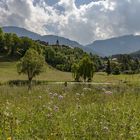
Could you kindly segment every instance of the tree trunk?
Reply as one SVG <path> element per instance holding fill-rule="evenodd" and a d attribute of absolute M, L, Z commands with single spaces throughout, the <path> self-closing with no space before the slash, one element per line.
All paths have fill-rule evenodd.
<path fill-rule="evenodd" d="M 11 49 L 10 56 L 14 56 L 14 50 L 15 52 L 14 46 L 11 46 Z"/>
<path fill-rule="evenodd" d="M 28 90 L 30 91 L 32 88 L 32 78 L 29 78 L 29 79 L 28 83 L 29 81 L 28 86 Z"/>

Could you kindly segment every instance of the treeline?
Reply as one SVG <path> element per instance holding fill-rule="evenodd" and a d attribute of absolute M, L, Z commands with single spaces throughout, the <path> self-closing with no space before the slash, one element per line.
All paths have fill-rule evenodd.
<path fill-rule="evenodd" d="M 64 46 L 59 46 L 53 45 L 55 46 L 50 46 L 46 47 L 45 52 L 45 58 L 48 63 L 49 64 L 58 69 L 62 71 L 65 71 L 69 72 L 71 71 L 71 67 L 73 63 L 80 60 L 84 55 L 85 54 L 87 53 L 83 52 L 80 48 L 72 48 L 62 45 Z"/>
<path fill-rule="evenodd" d="M 82 49 L 78 48 L 72 48 L 62 45 L 64 46 L 54 46 L 46 47 L 45 52 L 45 57 L 47 62 L 54 67 L 62 71 L 64 71 L 71 72 L 72 70 L 72 66 L 74 63 L 78 63 L 84 56 L 88 56 L 94 63 L 95 69 L 95 71 L 99 71 L 103 66 L 103 62 L 100 58 L 99 56 L 90 54 L 90 55 L 83 51 Z"/>
<path fill-rule="evenodd" d="M 121 74 L 136 74 L 140 73 L 140 62 L 139 58 L 135 57 L 131 57 L 133 56 L 126 54 L 122 54 L 124 55 L 117 55 L 115 58 L 114 56 L 110 58 L 106 58 L 106 72 L 109 74 L 116 74 L 114 75 Z"/>

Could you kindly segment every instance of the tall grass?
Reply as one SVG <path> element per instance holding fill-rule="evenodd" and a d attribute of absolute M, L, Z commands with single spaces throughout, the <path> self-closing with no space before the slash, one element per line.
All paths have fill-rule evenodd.
<path fill-rule="evenodd" d="M 0 139 L 3 140 L 7 139 L 22 140 L 88 140 L 114 140 L 133 139 L 137 140 L 140 139 L 140 113 L 139 109 L 140 105 L 140 96 L 139 94 L 140 88 L 133 85 L 126 85 L 126 84 L 110 86 L 107 85 L 103 86 L 94 85 L 89 87 L 86 85 L 69 85 L 66 87 L 63 85 L 55 85 L 51 85 L 43 86 L 37 86 L 30 92 L 27 91 L 27 87 L 5 86 L 0 86 Z"/>

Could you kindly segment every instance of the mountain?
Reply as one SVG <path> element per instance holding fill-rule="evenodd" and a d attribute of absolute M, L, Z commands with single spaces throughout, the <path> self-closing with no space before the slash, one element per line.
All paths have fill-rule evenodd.
<path fill-rule="evenodd" d="M 135 52 L 134 52 L 130 54 L 130 56 L 140 58 L 140 50 Z"/>
<path fill-rule="evenodd" d="M 130 35 L 125 35 L 127 36 L 123 36 L 109 39 L 103 40 L 98 40 L 93 42 L 93 43 L 86 46 L 88 49 L 89 47 L 91 51 L 94 51 L 103 56 L 108 56 L 118 54 L 127 54 L 140 50 L 140 36 L 136 35 L 138 36 Z"/>
<path fill-rule="evenodd" d="M 27 30 L 23 28 L 16 27 L 12 26 L 4 26 L 6 27 L 2 27 L 3 31 L 7 33 L 15 33 L 20 37 L 24 37 L 22 36 L 26 37 L 25 36 L 30 38 L 34 40 L 39 40 L 37 39 L 41 38 L 41 35 L 38 34 Z"/>
<path fill-rule="evenodd" d="M 91 44 L 84 46 L 77 42 L 63 37 L 52 35 L 46 35 L 42 36 L 38 34 L 27 30 L 23 28 L 11 26 L 7 26 L 2 28 L 4 32 L 16 33 L 19 37 L 26 36 L 33 39 L 34 40 L 39 40 L 47 42 L 51 45 L 54 44 L 56 44 L 56 41 L 59 40 L 59 44 L 62 45 L 66 45 L 72 47 L 77 47 L 81 48 L 85 51 L 87 52 L 91 52 L 95 54 L 97 54 L 101 56 L 109 56 L 117 54 L 129 54 L 137 51 L 140 50 L 140 36 L 136 35 L 127 35 L 114 38 L 112 38 L 104 40 L 99 40 L 95 41 Z"/>
<path fill-rule="evenodd" d="M 11 26 L 4 26 L 6 27 L 2 27 L 3 31 L 9 33 L 15 33 L 20 37 L 21 37 L 25 36 L 30 38 L 34 40 L 39 40 L 47 42 L 51 45 L 56 44 L 56 41 L 59 40 L 59 44 L 62 45 L 66 45 L 72 47 L 78 47 L 84 49 L 85 49 L 84 46 L 75 41 L 73 41 L 69 39 L 63 37 L 52 35 L 48 35 L 42 36 L 38 34 L 27 30 L 23 28 Z"/>
<path fill-rule="evenodd" d="M 78 42 L 74 41 L 71 40 L 63 37 L 52 35 L 44 35 L 46 36 L 41 36 L 40 40 L 42 41 L 49 42 L 49 44 L 56 44 L 56 41 L 59 40 L 59 44 L 62 45 L 64 45 L 72 47 L 77 47 L 82 48 L 85 46 L 80 45 Z"/>

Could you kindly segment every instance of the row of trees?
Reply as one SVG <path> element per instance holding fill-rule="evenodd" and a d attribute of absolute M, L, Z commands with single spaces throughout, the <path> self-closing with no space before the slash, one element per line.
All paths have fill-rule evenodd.
<path fill-rule="evenodd" d="M 112 58 L 114 59 L 108 58 L 106 62 L 106 68 L 105 70 L 109 76 L 109 74 L 113 74 L 117 75 L 122 73 L 125 74 L 136 74 L 140 72 L 140 62 L 138 58 L 133 58 L 129 55 L 120 55 L 116 58 Z"/>

